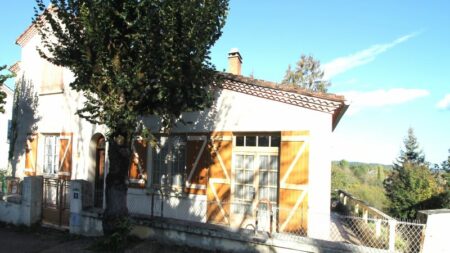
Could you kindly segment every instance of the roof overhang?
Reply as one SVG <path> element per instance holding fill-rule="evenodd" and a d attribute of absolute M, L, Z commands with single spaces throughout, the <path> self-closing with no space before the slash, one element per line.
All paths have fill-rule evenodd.
<path fill-rule="evenodd" d="M 295 86 L 288 86 L 251 78 L 235 75 L 228 73 L 218 73 L 222 79 L 221 88 L 259 97 L 284 103 L 330 114 L 332 115 L 332 130 L 333 132 L 340 120 L 345 113 L 349 106 L 344 96 L 326 93 L 314 92 Z"/>

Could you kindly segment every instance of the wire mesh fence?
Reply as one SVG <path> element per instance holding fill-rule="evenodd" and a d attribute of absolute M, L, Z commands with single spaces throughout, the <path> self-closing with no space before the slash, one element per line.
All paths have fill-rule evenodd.
<path fill-rule="evenodd" d="M 351 216 L 347 216 L 336 214 L 332 214 L 331 225 L 331 231 L 330 236 L 333 241 L 348 243 L 350 244 L 364 246 L 366 252 L 371 252 L 372 248 L 374 253 L 379 249 L 386 250 L 389 252 L 406 252 L 410 253 L 420 252 L 421 250 L 424 233 L 425 225 L 423 224 L 399 221 L 395 220 L 387 220 L 366 218 Z"/>
<path fill-rule="evenodd" d="M 307 217 L 306 208 L 300 206 L 295 209 L 282 207 L 265 203 L 226 202 L 209 201 L 205 198 L 192 198 L 181 195 L 160 195 L 156 194 L 128 197 L 128 206 L 131 213 L 137 213 L 155 217 L 171 218 L 203 223 L 211 223 L 219 226 L 237 228 L 246 230 L 250 233 L 265 233 L 273 238 L 292 241 L 301 241 L 308 236 Z M 380 219 L 343 215 L 332 212 L 331 216 L 323 215 L 323 221 L 330 220 L 329 241 L 337 242 L 354 245 L 362 252 L 421 252 L 422 243 L 424 236 L 425 225 L 419 223 L 399 221 L 392 219 Z"/>

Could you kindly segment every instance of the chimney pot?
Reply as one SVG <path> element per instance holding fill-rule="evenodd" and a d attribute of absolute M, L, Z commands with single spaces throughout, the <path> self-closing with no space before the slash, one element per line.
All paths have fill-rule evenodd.
<path fill-rule="evenodd" d="M 232 74 L 239 75 L 241 75 L 241 72 L 242 58 L 237 48 L 232 48 L 228 54 L 228 72 Z"/>

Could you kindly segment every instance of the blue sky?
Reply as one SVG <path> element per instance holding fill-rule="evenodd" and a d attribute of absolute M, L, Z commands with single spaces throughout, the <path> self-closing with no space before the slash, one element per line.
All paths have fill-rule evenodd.
<path fill-rule="evenodd" d="M 211 57 L 218 70 L 227 69 L 227 53 L 231 48 L 238 47 L 243 57 L 243 75 L 253 75 L 257 78 L 277 82 L 281 81 L 289 63 L 294 65 L 302 54 L 310 54 L 319 59 L 328 79 L 332 82 L 330 92 L 345 95 L 352 104 L 336 129 L 333 138 L 333 160 L 346 159 L 352 161 L 375 162 L 390 164 L 398 155 L 408 128 L 413 127 L 427 159 L 433 163 L 439 163 L 446 159 L 450 145 L 450 13 L 450 1 L 441 0 L 431 1 L 410 0 L 406 1 L 355 1 L 251 0 L 231 0 L 229 16 L 222 36 L 213 48 Z M 6 1 L 0 11 L 0 64 L 11 64 L 20 59 L 20 49 L 14 41 L 30 23 L 33 12 L 34 0 L 24 1 Z"/>

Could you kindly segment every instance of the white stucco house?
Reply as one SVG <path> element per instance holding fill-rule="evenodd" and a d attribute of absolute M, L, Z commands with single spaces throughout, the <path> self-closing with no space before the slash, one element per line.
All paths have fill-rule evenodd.
<path fill-rule="evenodd" d="M 128 206 L 130 213 L 145 216 L 156 215 L 164 210 L 164 217 L 236 227 L 253 226 L 258 219 L 254 212 L 261 206 L 266 206 L 275 212 L 270 224 L 279 232 L 297 231 L 314 238 L 325 238 L 329 237 L 331 170 L 331 135 L 348 107 L 344 97 L 331 94 L 313 93 L 297 87 L 290 87 L 242 76 L 241 71 L 242 57 L 236 49 L 229 53 L 229 73 L 221 73 L 224 79 L 223 84 L 215 89 L 215 99 L 212 107 L 205 111 L 184 113 L 169 137 L 161 133 L 159 118 L 147 116 L 144 123 L 157 136 L 158 148 L 153 148 L 144 142 L 135 143 L 137 161 L 129 167 Z M 88 191 L 93 200 L 84 207 L 103 209 L 104 175 L 108 173 L 107 144 L 105 140 L 106 127 L 91 124 L 75 115 L 76 110 L 82 107 L 84 97 L 68 87 L 74 76 L 69 70 L 50 64 L 40 57 L 36 49 L 40 44 L 40 38 L 33 24 L 16 40 L 22 50 L 20 68 L 16 75 L 26 81 L 38 96 L 38 104 L 21 127 L 15 151 L 17 177 L 44 175 L 44 193 L 43 220 L 69 225 L 68 208 L 69 203 L 54 196 L 58 188 L 62 193 L 70 180 L 86 180 L 91 186 Z"/>
<path fill-rule="evenodd" d="M 1 85 L 0 89 L 7 94 L 6 101 L 4 105 L 5 112 L 0 114 L 0 169 L 7 169 L 8 165 L 9 140 L 8 135 L 10 132 L 10 128 L 12 116 L 13 96 L 14 92 L 6 85 Z"/>

